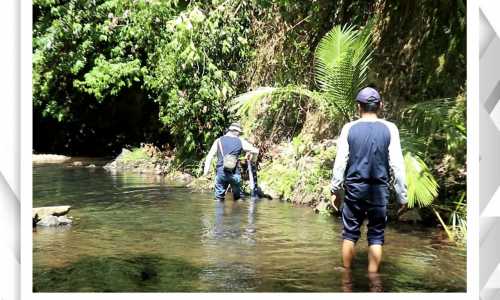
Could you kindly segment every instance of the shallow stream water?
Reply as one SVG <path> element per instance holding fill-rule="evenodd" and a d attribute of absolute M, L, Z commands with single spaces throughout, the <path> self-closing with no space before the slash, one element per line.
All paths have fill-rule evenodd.
<path fill-rule="evenodd" d="M 464 249 L 444 242 L 441 231 L 389 222 L 380 277 L 369 277 L 366 273 L 366 238 L 360 240 L 352 275 L 340 270 L 341 223 L 337 217 L 315 214 L 310 208 L 298 207 L 275 200 L 214 202 L 211 193 L 198 193 L 164 180 L 160 177 L 118 173 L 112 174 L 99 167 L 94 169 L 58 164 L 54 165 L 35 165 L 33 171 L 33 206 L 70 205 L 74 223 L 71 227 L 57 228 L 38 228 L 33 234 L 33 290 L 41 292 L 180 292 L 194 291 L 227 292 L 283 292 L 288 291 L 327 292 L 383 290 L 393 292 L 466 292 L 466 254 Z"/>

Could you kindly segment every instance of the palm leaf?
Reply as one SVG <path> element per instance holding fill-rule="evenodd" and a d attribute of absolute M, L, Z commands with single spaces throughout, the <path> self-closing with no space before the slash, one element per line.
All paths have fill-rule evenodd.
<path fill-rule="evenodd" d="M 424 161 L 410 152 L 405 152 L 404 159 L 406 172 L 408 205 L 410 208 L 415 206 L 424 207 L 429 206 L 438 195 L 438 184 Z"/>
<path fill-rule="evenodd" d="M 412 128 L 415 133 L 419 135 L 428 135 L 449 126 L 449 117 L 452 110 L 456 103 L 455 98 L 444 98 L 440 99 L 435 99 L 414 104 L 408 106 L 403 109 L 400 117 L 405 127 Z"/>
<path fill-rule="evenodd" d="M 333 114 L 342 114 L 345 119 L 351 119 L 355 111 L 355 106 L 352 101 L 356 92 L 360 89 L 366 80 L 368 71 L 368 66 L 371 60 L 372 53 L 371 48 L 371 26 L 367 26 L 363 31 L 355 30 L 353 26 L 336 26 L 323 37 L 315 51 L 315 79 L 321 91 L 328 95 L 328 102 L 332 109 Z"/>
<path fill-rule="evenodd" d="M 241 116 L 247 115 L 249 111 L 252 107 L 256 107 L 260 101 L 267 97 L 271 96 L 277 89 L 273 87 L 260 87 L 256 89 L 239 95 L 231 100 L 230 105 L 230 112 L 234 113 Z"/>

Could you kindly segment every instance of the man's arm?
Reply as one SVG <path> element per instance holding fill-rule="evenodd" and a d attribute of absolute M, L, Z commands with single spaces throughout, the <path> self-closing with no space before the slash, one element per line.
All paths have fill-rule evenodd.
<path fill-rule="evenodd" d="M 216 140 L 215 140 L 208 154 L 207 155 L 205 160 L 204 171 L 203 175 L 205 176 L 209 173 L 211 165 L 211 162 L 214 156 L 216 155 L 217 151 L 217 143 L 218 139 Z"/>
<path fill-rule="evenodd" d="M 240 139 L 242 143 L 242 147 L 243 151 L 247 152 L 252 154 L 252 161 L 256 161 L 259 153 L 259 150 L 243 138 L 240 138 Z"/>
<path fill-rule="evenodd" d="M 341 133 L 337 141 L 337 152 L 333 168 L 333 175 L 331 183 L 331 192 L 335 193 L 339 191 L 344 181 L 344 177 L 345 171 L 347 164 L 349 155 L 348 134 L 350 126 L 349 127 L 347 123 L 342 129 Z"/>
<path fill-rule="evenodd" d="M 394 179 L 394 186 L 397 196 L 399 203 L 403 205 L 407 203 L 407 198 L 406 175 L 404 161 L 400 141 L 399 131 L 395 125 L 390 126 L 391 139 L 389 147 L 389 165 L 393 173 Z"/>

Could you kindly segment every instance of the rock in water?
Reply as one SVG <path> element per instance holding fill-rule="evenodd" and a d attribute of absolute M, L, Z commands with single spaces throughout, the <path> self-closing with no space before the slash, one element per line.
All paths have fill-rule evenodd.
<path fill-rule="evenodd" d="M 44 218 L 37 222 L 37 226 L 51 227 L 61 225 L 57 216 L 48 216 Z"/>
<path fill-rule="evenodd" d="M 53 206 L 49 207 L 43 207 L 33 208 L 32 211 L 32 218 L 34 219 L 38 218 L 40 220 L 48 216 L 61 216 L 65 215 L 70 211 L 71 207 L 72 206 Z"/>
<path fill-rule="evenodd" d="M 330 207 L 329 203 L 328 203 L 324 201 L 320 201 L 316 206 L 314 210 L 315 210 L 316 213 L 322 213 L 326 214 L 329 213 L 329 207 Z"/>
<path fill-rule="evenodd" d="M 72 224 L 72 220 L 68 218 L 65 216 L 59 216 L 58 218 L 57 216 L 59 224 L 57 225 L 68 225 Z"/>
<path fill-rule="evenodd" d="M 44 154 L 32 154 L 32 160 L 34 164 L 47 163 L 63 163 L 71 159 L 71 157 L 66 156 L 62 155 Z"/>
<path fill-rule="evenodd" d="M 419 212 L 418 209 L 411 209 L 407 211 L 400 216 L 399 217 L 399 221 L 406 222 L 410 222 L 417 223 L 422 221 L 422 217 L 421 217 Z"/>
<path fill-rule="evenodd" d="M 71 164 L 74 166 L 83 166 L 83 163 L 80 161 L 76 161 Z"/>

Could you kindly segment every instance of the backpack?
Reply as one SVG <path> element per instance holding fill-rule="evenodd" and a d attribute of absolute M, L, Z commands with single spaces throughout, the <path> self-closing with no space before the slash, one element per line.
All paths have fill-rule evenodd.
<path fill-rule="evenodd" d="M 223 165 L 224 171 L 230 172 L 234 172 L 235 169 L 239 158 L 232 154 L 228 154 L 224 155 L 223 148 L 219 138 L 218 140 L 218 145 L 220 149 L 221 154 L 223 158 Z"/>

